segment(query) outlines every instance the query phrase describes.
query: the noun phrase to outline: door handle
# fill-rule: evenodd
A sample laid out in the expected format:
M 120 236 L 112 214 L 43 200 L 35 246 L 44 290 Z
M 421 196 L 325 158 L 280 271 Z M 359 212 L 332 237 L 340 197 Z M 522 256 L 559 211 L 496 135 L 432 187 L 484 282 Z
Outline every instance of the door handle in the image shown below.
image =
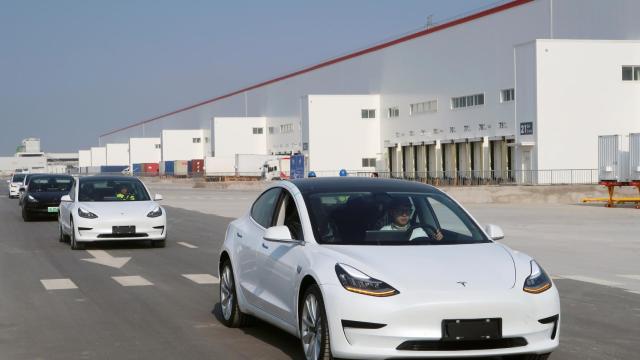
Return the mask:
M 237 237 L 242 238 L 243 237 L 241 233 L 237 232 L 236 236 L 237 234 Z
M 267 244 L 263 242 L 262 245 L 262 246 L 264 249 L 268 249 L 270 248 L 266 245 Z

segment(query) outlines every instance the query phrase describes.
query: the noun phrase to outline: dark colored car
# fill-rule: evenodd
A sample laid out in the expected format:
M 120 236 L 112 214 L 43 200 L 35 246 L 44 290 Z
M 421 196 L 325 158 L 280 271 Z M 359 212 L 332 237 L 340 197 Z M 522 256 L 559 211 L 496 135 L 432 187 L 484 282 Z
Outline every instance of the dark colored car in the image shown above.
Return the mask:
M 67 175 L 32 175 L 29 180 L 29 184 L 26 187 L 22 199 L 22 216 L 25 221 L 29 221 L 33 216 L 37 214 L 57 217 L 58 215 L 61 197 L 68 194 L 74 182 L 74 178 Z

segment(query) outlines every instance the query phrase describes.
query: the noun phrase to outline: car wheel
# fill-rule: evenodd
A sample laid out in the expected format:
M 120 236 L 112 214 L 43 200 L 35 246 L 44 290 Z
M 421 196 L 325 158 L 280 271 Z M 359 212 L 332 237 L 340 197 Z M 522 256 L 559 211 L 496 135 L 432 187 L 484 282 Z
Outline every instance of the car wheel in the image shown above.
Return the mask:
M 23 207 L 22 210 L 22 217 L 25 222 L 29 222 L 31 219 L 31 217 L 28 211 Z
M 59 242 L 65 242 L 66 238 L 66 237 L 63 231 L 62 226 L 59 222 Z
M 73 221 L 71 218 L 70 223 L 71 233 L 70 237 L 70 241 L 71 249 L 74 250 L 83 250 L 85 247 L 83 243 L 77 241 L 75 234 L 75 230 Z
M 220 284 L 220 299 L 222 320 L 225 325 L 229 327 L 242 327 L 246 325 L 248 316 L 240 310 L 237 300 L 237 295 L 233 271 L 230 261 L 226 260 L 222 266 Z
M 303 351 L 307 360 L 328 360 L 333 359 L 330 348 L 330 337 L 322 295 L 318 286 L 314 284 L 309 287 L 305 292 L 303 296 L 302 309 L 300 310 L 299 323 L 301 340 Z
M 152 247 L 157 248 L 164 248 L 166 245 L 166 240 L 155 240 L 151 242 Z

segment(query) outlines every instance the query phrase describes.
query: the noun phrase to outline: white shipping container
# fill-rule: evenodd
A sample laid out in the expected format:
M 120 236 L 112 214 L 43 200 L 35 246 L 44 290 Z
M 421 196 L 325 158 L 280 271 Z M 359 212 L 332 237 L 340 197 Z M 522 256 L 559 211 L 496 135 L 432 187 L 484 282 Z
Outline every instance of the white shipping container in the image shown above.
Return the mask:
M 629 142 L 628 135 L 607 135 L 598 137 L 598 171 L 599 181 L 608 181 L 627 182 L 629 179 Z
M 640 181 L 640 133 L 631 133 L 629 136 L 629 161 L 630 167 L 629 176 L 629 180 L 634 181 Z
M 104 147 L 92 147 L 90 151 L 91 151 L 91 166 L 94 167 L 98 167 L 106 165 L 106 148 Z
M 265 164 L 270 160 L 277 159 L 277 156 L 273 155 L 249 154 L 236 154 L 235 159 L 235 165 L 236 175 L 241 176 L 262 176 L 265 172 Z
M 79 162 L 78 166 L 82 168 L 91 166 L 91 150 L 79 150 L 78 155 Z
M 205 160 L 205 176 L 228 176 L 235 175 L 235 157 L 206 157 Z
M 188 175 L 188 161 L 184 160 L 178 160 L 174 161 L 174 175 Z
M 125 143 L 120 143 L 118 144 L 113 143 L 109 144 L 106 144 L 106 166 L 129 166 L 129 144 Z

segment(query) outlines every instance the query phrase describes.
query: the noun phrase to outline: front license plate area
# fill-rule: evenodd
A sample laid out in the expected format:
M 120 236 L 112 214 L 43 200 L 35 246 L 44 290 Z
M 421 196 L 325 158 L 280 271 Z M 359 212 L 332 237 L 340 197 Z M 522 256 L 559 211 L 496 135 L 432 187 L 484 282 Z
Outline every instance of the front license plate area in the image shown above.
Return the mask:
M 443 340 L 455 340 L 459 341 L 466 340 L 480 340 L 497 339 L 502 337 L 501 324 L 501 318 L 486 318 L 484 319 L 471 319 L 449 320 L 443 320 L 442 325 Z
M 112 229 L 112 233 L 115 235 L 131 235 L 136 233 L 136 227 L 134 226 L 113 226 Z
M 50 213 L 57 213 L 59 212 L 59 208 L 57 207 L 48 207 L 47 211 Z

